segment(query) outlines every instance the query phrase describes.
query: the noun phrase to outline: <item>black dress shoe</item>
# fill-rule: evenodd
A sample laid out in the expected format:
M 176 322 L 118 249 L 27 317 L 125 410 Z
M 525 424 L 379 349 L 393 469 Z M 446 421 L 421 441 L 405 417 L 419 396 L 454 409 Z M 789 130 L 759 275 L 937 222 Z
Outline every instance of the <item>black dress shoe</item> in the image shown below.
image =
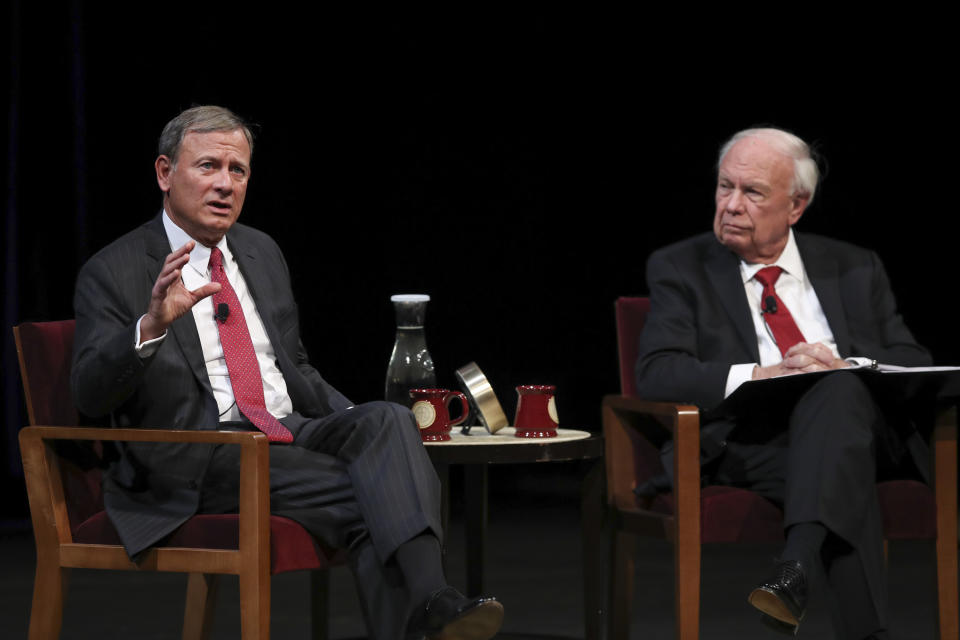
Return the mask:
M 475 598 L 467 598 L 452 587 L 448 586 L 433 593 L 421 611 L 416 614 L 410 625 L 410 630 L 424 633 L 429 640 L 487 640 L 493 637 L 501 627 L 504 615 L 503 606 L 494 598 L 479 597 Z
M 808 593 L 806 576 L 800 562 L 794 560 L 778 562 L 773 576 L 753 590 L 748 599 L 750 604 L 763 613 L 763 622 L 768 626 L 783 633 L 796 634 L 799 624 L 805 613 Z

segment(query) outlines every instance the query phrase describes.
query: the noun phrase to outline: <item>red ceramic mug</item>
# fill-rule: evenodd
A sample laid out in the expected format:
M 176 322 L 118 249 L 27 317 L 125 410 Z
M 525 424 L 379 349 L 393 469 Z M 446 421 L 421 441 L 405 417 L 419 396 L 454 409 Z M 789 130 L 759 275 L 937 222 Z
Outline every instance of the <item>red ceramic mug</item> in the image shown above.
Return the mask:
M 413 401 L 412 409 L 423 441 L 449 441 L 451 427 L 459 424 L 467 419 L 469 412 L 467 397 L 461 392 L 444 389 L 417 388 L 409 391 L 410 396 Z M 452 421 L 449 414 L 449 403 L 456 398 L 460 398 L 462 409 L 460 417 Z
M 516 437 L 533 438 L 557 437 L 558 420 L 554 396 L 556 387 L 552 385 L 522 385 L 515 388 L 519 394 L 516 414 L 514 422 Z

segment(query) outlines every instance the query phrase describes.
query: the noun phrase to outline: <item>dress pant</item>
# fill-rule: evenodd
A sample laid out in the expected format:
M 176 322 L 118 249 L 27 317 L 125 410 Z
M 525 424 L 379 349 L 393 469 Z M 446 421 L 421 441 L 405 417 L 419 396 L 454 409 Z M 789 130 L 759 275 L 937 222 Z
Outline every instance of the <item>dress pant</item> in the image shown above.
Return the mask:
M 733 419 L 722 453 L 707 470 L 714 483 L 749 488 L 783 506 L 785 528 L 804 522 L 819 522 L 830 531 L 821 552 L 822 570 L 832 597 L 837 638 L 861 638 L 884 633 L 887 625 L 882 522 L 875 486 L 879 469 L 884 476 L 899 468 L 906 455 L 898 437 L 866 385 L 853 373 L 838 372 L 822 378 L 805 392 L 792 407 L 760 407 L 749 416 Z
M 314 420 L 294 413 L 280 421 L 294 434 L 293 443 L 270 445 L 271 512 L 297 521 L 325 546 L 348 549 L 350 566 L 353 571 L 370 638 L 395 639 L 403 637 L 412 608 L 422 603 L 410 602 L 402 575 L 392 556 L 399 545 L 429 530 L 441 541 L 439 481 L 421 441 L 412 413 L 402 406 L 385 402 L 370 402 Z M 223 445 L 216 448 L 202 485 L 201 513 L 224 513 L 237 511 L 239 448 Z M 255 429 L 252 425 L 236 425 L 240 428 Z

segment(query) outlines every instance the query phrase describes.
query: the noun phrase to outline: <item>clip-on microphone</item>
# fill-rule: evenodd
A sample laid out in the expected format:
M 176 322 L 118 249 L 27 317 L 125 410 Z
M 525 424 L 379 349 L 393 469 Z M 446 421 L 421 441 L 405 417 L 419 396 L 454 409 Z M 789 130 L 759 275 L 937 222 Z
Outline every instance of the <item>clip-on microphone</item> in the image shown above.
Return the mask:
M 773 314 L 777 313 L 777 305 L 775 297 L 770 295 L 764 299 L 763 304 L 761 311 L 762 313 L 766 313 Z

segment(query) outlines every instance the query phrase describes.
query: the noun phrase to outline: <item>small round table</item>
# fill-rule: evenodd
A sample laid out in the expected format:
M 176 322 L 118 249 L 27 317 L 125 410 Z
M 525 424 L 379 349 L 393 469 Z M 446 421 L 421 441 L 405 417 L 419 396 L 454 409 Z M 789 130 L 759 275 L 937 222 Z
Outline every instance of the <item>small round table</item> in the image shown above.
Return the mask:
M 488 464 L 543 463 L 578 460 L 595 460 L 581 485 L 581 521 L 583 552 L 585 621 L 587 638 L 599 638 L 601 634 L 603 545 L 602 541 L 603 503 L 603 438 L 582 430 L 559 429 L 555 438 L 516 438 L 513 427 L 506 427 L 492 435 L 480 426 L 471 428 L 468 436 L 455 427 L 449 441 L 424 443 L 442 483 L 442 515 L 444 528 L 448 525 L 449 509 L 449 464 L 464 464 L 465 524 L 467 570 L 467 596 L 483 594 L 487 519 L 488 515 Z

